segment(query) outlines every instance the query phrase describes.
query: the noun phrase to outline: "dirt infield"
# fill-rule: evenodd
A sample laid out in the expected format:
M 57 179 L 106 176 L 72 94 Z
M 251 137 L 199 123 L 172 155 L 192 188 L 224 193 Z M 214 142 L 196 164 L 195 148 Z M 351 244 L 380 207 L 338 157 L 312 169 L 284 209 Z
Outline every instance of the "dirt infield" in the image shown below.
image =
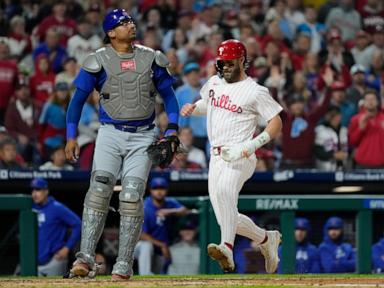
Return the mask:
M 230 275 L 215 275 L 207 276 L 183 277 L 137 277 L 125 282 L 120 282 L 112 281 L 107 277 L 102 277 L 95 279 L 69 279 L 47 278 L 0 278 L 0 287 L 37 287 L 41 288 L 52 287 L 126 287 L 170 287 L 174 288 L 179 287 L 262 287 L 266 288 L 279 287 L 298 287 L 302 288 L 313 287 L 331 288 L 332 287 L 361 287 L 365 288 L 372 287 L 384 287 L 384 277 L 364 276 L 354 276 L 352 275 L 340 276 L 265 276 L 261 275 L 247 276 L 236 275 L 231 277 Z

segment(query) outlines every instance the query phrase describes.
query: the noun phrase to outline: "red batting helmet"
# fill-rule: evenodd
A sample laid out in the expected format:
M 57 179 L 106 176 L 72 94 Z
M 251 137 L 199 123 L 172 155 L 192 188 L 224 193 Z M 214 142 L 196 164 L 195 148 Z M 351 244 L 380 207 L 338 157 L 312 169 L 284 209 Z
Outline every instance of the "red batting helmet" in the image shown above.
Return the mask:
M 217 60 L 232 60 L 240 58 L 244 56 L 246 59 L 246 48 L 244 44 L 237 40 L 233 39 L 229 39 L 221 43 L 217 49 Z

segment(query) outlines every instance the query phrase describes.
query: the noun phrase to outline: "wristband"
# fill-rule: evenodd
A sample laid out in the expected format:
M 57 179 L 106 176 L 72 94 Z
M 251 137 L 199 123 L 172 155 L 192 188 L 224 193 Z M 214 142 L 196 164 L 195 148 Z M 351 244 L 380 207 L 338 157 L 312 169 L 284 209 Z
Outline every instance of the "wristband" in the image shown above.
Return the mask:
M 254 150 L 255 151 L 264 145 L 268 143 L 271 139 L 269 134 L 265 131 L 261 132 L 256 138 L 251 141 L 252 145 L 252 147 Z
M 164 134 L 168 136 L 168 135 L 173 134 L 177 134 L 179 129 L 179 128 L 178 124 L 174 123 L 169 123 L 167 126 L 167 127 Z

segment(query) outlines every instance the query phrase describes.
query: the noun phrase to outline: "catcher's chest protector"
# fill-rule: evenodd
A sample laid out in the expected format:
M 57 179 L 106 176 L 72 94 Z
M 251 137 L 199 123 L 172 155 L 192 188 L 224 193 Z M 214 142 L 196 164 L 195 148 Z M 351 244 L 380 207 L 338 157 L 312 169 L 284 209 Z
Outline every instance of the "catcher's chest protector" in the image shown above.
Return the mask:
M 156 91 L 152 79 L 152 72 L 151 67 L 155 57 L 155 51 L 151 49 L 139 46 L 135 46 L 134 53 L 118 55 L 110 45 L 97 50 L 95 54 L 103 67 L 107 75 L 107 79 L 102 88 L 100 95 L 100 102 L 103 108 L 112 119 L 119 120 L 140 120 L 149 118 L 153 114 L 155 105 L 155 97 Z

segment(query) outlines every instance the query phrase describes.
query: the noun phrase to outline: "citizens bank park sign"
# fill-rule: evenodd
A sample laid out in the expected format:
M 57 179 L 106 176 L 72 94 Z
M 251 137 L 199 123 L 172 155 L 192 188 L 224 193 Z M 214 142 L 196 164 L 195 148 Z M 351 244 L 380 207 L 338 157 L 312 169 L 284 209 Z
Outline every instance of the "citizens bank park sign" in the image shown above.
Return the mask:
M 4 170 L 0 170 L 0 180 L 13 180 L 20 179 L 18 180 L 29 179 L 37 178 L 56 179 L 62 179 L 62 173 L 59 171 L 28 171 Z

